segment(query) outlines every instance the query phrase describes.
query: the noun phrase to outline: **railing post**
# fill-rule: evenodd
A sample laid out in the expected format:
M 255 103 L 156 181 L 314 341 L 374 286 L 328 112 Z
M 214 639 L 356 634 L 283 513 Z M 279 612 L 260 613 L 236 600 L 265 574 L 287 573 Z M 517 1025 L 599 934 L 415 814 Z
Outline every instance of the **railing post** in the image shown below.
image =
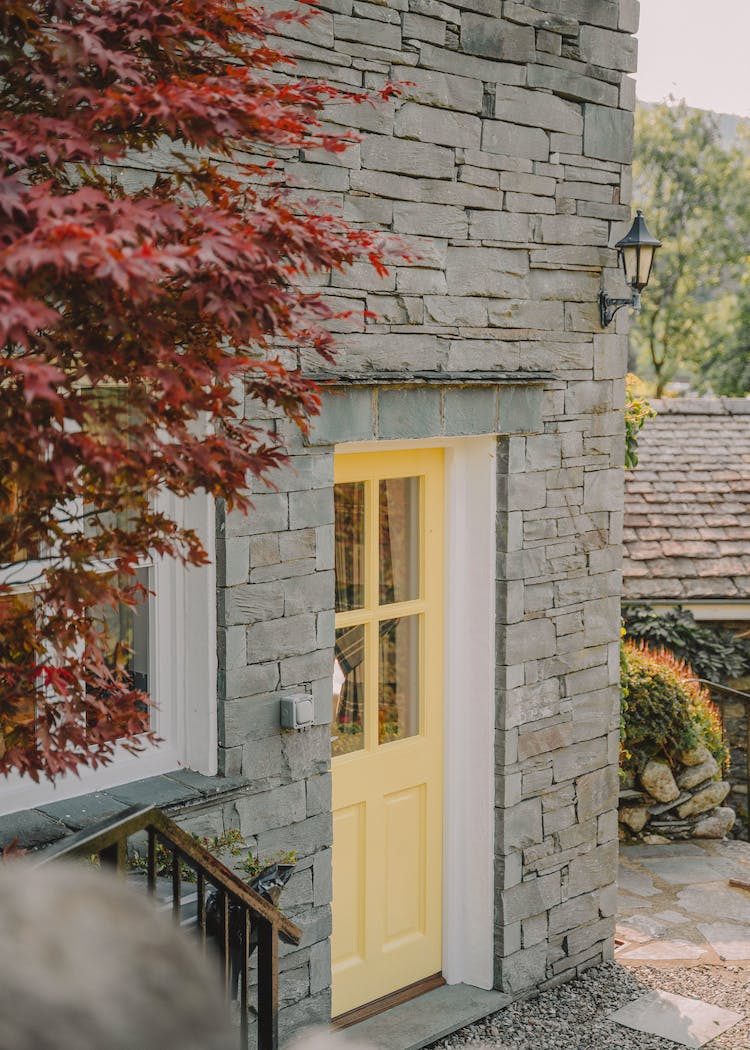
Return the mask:
M 249 954 L 251 931 L 250 911 L 246 908 L 242 908 L 240 972 L 238 976 L 240 983 L 239 997 L 240 1003 L 240 1018 L 241 1050 L 247 1050 L 248 1032 L 248 1013 L 249 1005 L 248 1001 L 249 973 Z
M 99 854 L 102 864 L 112 867 L 116 870 L 118 874 L 124 874 L 126 866 L 127 856 L 127 839 L 123 838 L 102 850 Z
M 264 920 L 256 920 L 258 927 L 258 1050 L 278 1050 L 278 932 L 275 924 Z
M 206 950 L 206 907 L 205 884 L 205 877 L 202 869 L 199 869 L 197 875 L 197 924 L 200 931 L 200 942 L 204 955 Z
M 231 1000 L 231 959 L 230 936 L 230 899 L 227 892 L 224 888 L 221 892 L 221 899 L 222 903 L 221 912 L 221 923 L 222 949 L 224 968 L 224 978 L 225 996 L 228 1002 Z
M 172 913 L 175 920 L 179 923 L 181 912 L 181 882 L 182 870 L 181 855 L 177 848 L 173 846 L 172 857 Z
M 155 829 L 148 827 L 148 846 L 147 869 L 147 885 L 150 894 L 155 895 L 156 887 L 157 856 L 156 851 L 157 846 Z

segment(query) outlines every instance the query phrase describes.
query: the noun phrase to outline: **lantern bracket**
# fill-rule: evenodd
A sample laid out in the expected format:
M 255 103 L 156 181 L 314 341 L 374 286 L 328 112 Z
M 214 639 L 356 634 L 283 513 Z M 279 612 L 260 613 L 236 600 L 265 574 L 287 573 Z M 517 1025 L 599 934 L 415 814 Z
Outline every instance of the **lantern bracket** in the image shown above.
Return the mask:
M 599 294 L 600 321 L 602 327 L 607 327 L 612 321 L 616 313 L 625 306 L 631 306 L 636 314 L 641 310 L 641 299 L 639 291 L 633 290 L 632 296 L 627 298 L 618 298 L 610 297 L 605 291 L 601 290 Z

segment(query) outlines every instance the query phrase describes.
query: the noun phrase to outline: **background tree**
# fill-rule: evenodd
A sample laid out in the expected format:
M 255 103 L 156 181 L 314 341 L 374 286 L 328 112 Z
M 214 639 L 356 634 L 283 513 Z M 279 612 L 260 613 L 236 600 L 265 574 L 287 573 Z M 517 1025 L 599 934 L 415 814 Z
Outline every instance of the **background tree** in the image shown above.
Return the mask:
M 197 565 L 207 559 L 197 537 L 154 509 L 154 495 L 163 489 L 182 498 L 200 490 L 247 511 L 246 475 L 264 476 L 285 457 L 273 432 L 263 433 L 241 418 L 243 390 L 303 426 L 320 401 L 297 365 L 302 347 L 330 359 L 333 345 L 325 324 L 332 312 L 309 285 L 328 271 L 367 258 L 382 272 L 383 258 L 371 235 L 291 202 L 271 157 L 274 151 L 343 150 L 352 138 L 327 134 L 319 118 L 325 103 L 345 97 L 329 86 L 282 76 L 284 59 L 267 41 L 294 15 L 266 13 L 235 0 L 6 0 L 0 10 L 0 639 L 0 770 L 52 777 L 63 771 L 110 760 L 117 742 L 136 748 L 149 733 L 142 695 L 132 685 L 123 648 L 111 653 L 106 611 L 142 598 L 134 572 L 141 559 L 166 554 Z
M 750 394 L 750 281 L 746 275 L 742 282 L 738 296 L 730 303 L 730 316 L 726 331 L 720 341 L 715 341 L 705 356 L 703 376 L 717 395 L 733 397 L 744 397 Z
M 636 119 L 636 145 L 634 167 L 634 205 L 641 208 L 664 245 L 659 252 L 641 314 L 632 329 L 632 339 L 639 363 L 654 379 L 656 397 L 661 396 L 666 385 L 683 365 L 696 374 L 710 355 L 720 359 L 731 337 L 733 311 L 750 244 L 750 175 L 747 157 L 740 147 L 723 145 L 714 116 L 704 111 L 688 109 L 684 103 L 639 108 Z
M 628 469 L 634 469 L 638 464 L 638 436 L 648 420 L 654 418 L 657 414 L 648 401 L 645 395 L 644 383 L 635 375 L 629 372 L 626 377 L 625 412 L 625 444 L 624 467 Z

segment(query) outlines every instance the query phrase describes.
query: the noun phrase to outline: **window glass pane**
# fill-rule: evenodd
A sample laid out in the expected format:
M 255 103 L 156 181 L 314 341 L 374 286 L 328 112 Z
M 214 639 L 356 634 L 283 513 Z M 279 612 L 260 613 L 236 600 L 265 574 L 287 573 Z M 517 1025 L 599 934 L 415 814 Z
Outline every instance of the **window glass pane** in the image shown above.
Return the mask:
M 364 744 L 365 690 L 365 626 L 360 625 L 336 629 L 335 656 L 333 686 L 333 716 L 331 749 L 333 757 L 362 749 Z
M 419 707 L 420 685 L 419 674 L 420 626 L 421 616 L 415 615 L 381 622 L 379 630 L 379 743 L 383 744 L 419 734 Z
M 128 650 L 125 665 L 134 688 L 146 692 L 150 691 L 150 659 L 149 630 L 151 596 L 145 593 L 135 606 L 122 605 L 114 609 L 108 606 L 102 608 L 103 619 L 106 625 L 109 643 L 107 661 L 112 667 L 124 648 Z M 136 569 L 135 579 L 147 592 L 150 588 L 150 570 L 146 567 Z
M 0 551 L 0 562 L 10 564 L 33 559 L 39 555 L 39 545 L 20 542 L 20 523 L 24 521 L 27 508 L 34 505 L 34 493 L 22 495 L 18 485 L 6 477 L 0 478 L 0 514 L 4 519 L 4 526 L 3 530 L 5 543 Z
M 131 642 L 132 652 L 129 660 L 128 667 L 135 688 L 148 693 L 151 691 L 150 668 L 150 648 L 149 639 L 152 596 L 146 595 L 142 601 L 129 611 L 130 617 Z M 146 589 L 153 588 L 150 578 L 150 571 L 147 567 L 136 570 L 137 581 Z
M 108 505 L 100 506 L 84 502 L 83 532 L 90 536 L 114 530 L 131 531 L 137 515 L 148 508 L 148 500 L 141 494 L 125 493 L 120 489 L 113 493 Z M 132 446 L 134 441 L 133 430 L 139 423 L 142 417 L 137 407 L 132 404 L 133 388 L 129 385 L 102 385 L 88 390 L 89 397 L 110 415 L 110 427 L 116 429 L 117 441 L 125 438 L 128 446 Z M 101 419 L 95 417 L 87 422 L 87 433 L 98 442 L 105 445 L 112 440 L 112 434 L 101 425 Z
M 381 480 L 379 487 L 379 535 L 380 591 L 379 601 L 381 605 L 411 600 L 418 598 L 420 581 L 419 550 L 420 479 L 416 477 Z
M 365 602 L 365 482 L 342 483 L 334 486 L 335 520 L 335 603 L 336 613 L 364 607 Z
M 34 700 L 26 699 L 0 709 L 0 758 L 4 755 L 8 747 L 22 745 L 27 741 L 23 738 L 33 726 L 35 715 Z M 0 596 L 0 619 L 3 620 L 11 662 L 13 658 L 13 643 L 14 631 L 9 621 L 23 624 L 21 638 L 26 628 L 26 614 L 34 612 L 34 596 L 32 592 L 16 592 Z
M 112 669 L 118 660 L 124 659 L 125 670 L 132 687 L 149 694 L 151 690 L 150 667 L 151 661 L 150 630 L 153 596 L 145 592 L 133 607 L 122 604 L 116 608 L 104 604 L 98 609 L 107 633 L 107 651 L 105 657 L 107 663 Z M 147 566 L 136 570 L 135 579 L 146 591 L 153 589 L 150 581 L 151 571 Z M 99 717 L 95 709 L 88 709 L 86 719 L 88 726 L 95 726 Z M 138 707 L 145 712 L 147 707 L 139 702 Z M 127 584 L 133 584 L 132 578 L 128 577 Z M 149 720 L 153 724 L 153 717 Z

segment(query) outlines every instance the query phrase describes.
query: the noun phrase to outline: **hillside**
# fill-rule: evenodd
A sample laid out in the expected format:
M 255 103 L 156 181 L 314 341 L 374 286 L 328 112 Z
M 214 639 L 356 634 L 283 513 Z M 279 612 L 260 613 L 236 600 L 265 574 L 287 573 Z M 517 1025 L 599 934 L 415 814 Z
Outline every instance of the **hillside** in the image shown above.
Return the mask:
M 746 146 L 750 151 L 750 119 L 731 114 L 718 113 L 713 111 L 709 111 L 716 120 L 718 124 L 723 144 L 727 146 L 733 144 L 738 144 L 743 138 Z M 657 104 L 650 102 L 637 101 L 637 108 L 650 109 Z

